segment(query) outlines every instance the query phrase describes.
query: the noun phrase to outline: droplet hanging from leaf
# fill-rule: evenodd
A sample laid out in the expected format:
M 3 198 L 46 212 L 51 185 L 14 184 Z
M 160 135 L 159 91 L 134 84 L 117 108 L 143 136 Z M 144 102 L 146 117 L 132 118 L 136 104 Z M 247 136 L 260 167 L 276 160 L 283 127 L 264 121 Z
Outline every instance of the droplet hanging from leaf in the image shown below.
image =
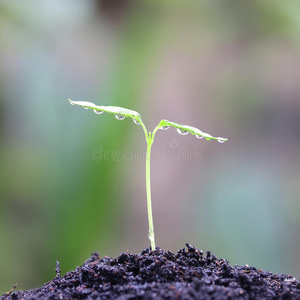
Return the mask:
M 125 118 L 125 116 L 123 115 L 115 114 L 116 119 L 120 120 L 124 120 Z
M 94 109 L 94 112 L 97 114 L 102 114 L 103 112 L 104 111 Z
M 182 135 L 187 135 L 188 133 L 188 131 L 178 128 L 177 127 L 177 132 Z

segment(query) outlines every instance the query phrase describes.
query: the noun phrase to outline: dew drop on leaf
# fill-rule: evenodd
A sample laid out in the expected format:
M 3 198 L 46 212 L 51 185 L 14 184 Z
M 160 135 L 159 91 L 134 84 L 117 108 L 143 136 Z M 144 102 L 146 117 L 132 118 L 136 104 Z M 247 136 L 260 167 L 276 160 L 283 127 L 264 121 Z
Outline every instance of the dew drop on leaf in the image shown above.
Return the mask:
M 95 109 L 94 112 L 97 114 L 102 114 L 103 112 L 104 111 L 98 110 Z
M 177 127 L 177 132 L 182 135 L 187 135 L 188 133 L 188 131 L 178 128 Z
M 116 119 L 120 120 L 124 120 L 125 118 L 125 116 L 123 115 L 115 114 Z
M 206 140 L 211 140 L 211 138 L 210 137 L 206 137 Z
M 72 102 L 70 102 L 71 105 L 76 105 Z
M 224 143 L 226 141 L 224 140 L 218 139 L 219 144 L 220 143 Z
M 141 124 L 137 121 L 139 120 L 133 119 L 133 121 L 136 125 L 140 125 Z
M 85 106 L 84 109 L 87 109 L 85 110 L 89 109 L 89 108 Z
M 198 135 L 196 133 L 196 137 L 199 139 L 205 138 L 203 137 L 205 136 Z
M 160 129 L 164 130 L 168 130 L 166 129 L 170 128 L 170 126 L 164 126 L 160 127 Z

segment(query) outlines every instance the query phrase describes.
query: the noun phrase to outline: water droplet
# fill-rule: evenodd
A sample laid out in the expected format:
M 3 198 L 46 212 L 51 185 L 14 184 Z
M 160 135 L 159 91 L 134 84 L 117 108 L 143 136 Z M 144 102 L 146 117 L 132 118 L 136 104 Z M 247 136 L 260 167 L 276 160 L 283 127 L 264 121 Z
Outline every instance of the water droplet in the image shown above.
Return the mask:
M 125 118 L 125 116 L 123 115 L 115 114 L 116 119 L 120 120 L 124 120 Z
M 211 140 L 212 136 L 206 133 L 204 136 L 206 140 Z
M 72 102 L 70 102 L 71 105 L 76 105 Z
M 89 108 L 85 106 L 84 109 L 87 109 L 85 110 L 89 109 Z
M 134 119 L 133 118 L 133 122 L 137 125 L 141 125 L 138 120 Z
M 178 128 L 177 127 L 177 132 L 182 135 L 187 135 L 188 133 L 188 131 Z
M 97 114 L 102 114 L 103 112 L 104 111 L 94 109 L 94 112 Z
M 226 140 L 218 139 L 219 144 L 220 143 L 224 143 L 225 141 Z
M 166 130 L 170 128 L 170 126 L 163 126 L 159 128 L 162 130 Z
M 203 137 L 205 136 L 198 135 L 196 133 L 196 137 L 199 139 L 205 138 Z

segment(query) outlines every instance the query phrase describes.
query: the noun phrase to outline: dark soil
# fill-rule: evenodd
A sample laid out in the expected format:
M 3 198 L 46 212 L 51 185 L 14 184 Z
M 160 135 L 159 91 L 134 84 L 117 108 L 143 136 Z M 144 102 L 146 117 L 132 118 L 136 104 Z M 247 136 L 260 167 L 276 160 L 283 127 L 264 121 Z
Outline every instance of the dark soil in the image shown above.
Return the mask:
M 206 252 L 206 254 L 186 243 L 187 248 L 179 250 L 177 254 L 157 248 L 154 252 L 147 248 L 139 254 L 122 253 L 116 258 L 99 258 L 99 253 L 94 253 L 81 267 L 77 267 L 75 271 L 67 272 L 64 277 L 60 276 L 59 263 L 56 268 L 57 274 L 55 278 L 39 288 L 26 291 L 11 291 L 1 296 L 0 300 L 9 299 L 216 299 L 300 299 L 300 282 L 290 275 L 280 275 L 254 268 L 247 265 L 231 267 L 226 259 L 219 259 L 213 254 Z

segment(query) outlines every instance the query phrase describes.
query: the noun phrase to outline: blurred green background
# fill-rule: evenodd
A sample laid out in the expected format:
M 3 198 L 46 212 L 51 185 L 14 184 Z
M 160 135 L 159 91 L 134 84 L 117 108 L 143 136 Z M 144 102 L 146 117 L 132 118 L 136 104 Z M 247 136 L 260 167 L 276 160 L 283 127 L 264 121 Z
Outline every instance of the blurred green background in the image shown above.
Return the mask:
M 175 1 L 104 0 L 100 1 L 60 0 L 36 1 L 7 1 L 0 3 L 0 239 L 0 293 L 4 293 L 18 283 L 18 290 L 36 287 L 55 277 L 55 261 L 59 260 L 63 274 L 81 264 L 96 250 L 103 256 L 115 256 L 126 250 L 136 253 L 150 245 L 147 235 L 148 225 L 146 209 L 145 172 L 144 158 L 127 155 L 143 152 L 146 146 L 143 131 L 130 120 L 118 121 L 109 114 L 98 115 L 70 105 L 66 99 L 89 101 L 99 104 L 123 106 L 140 112 L 149 131 L 163 118 L 197 127 L 213 135 L 227 137 L 230 141 L 223 144 L 178 135 L 174 129 L 158 132 L 153 148 L 156 154 L 152 162 L 152 193 L 156 242 L 162 249 L 176 251 L 188 242 L 203 250 L 209 250 L 235 264 L 248 264 L 266 270 L 300 277 L 300 200 L 300 1 Z M 185 152 L 201 154 L 196 158 L 186 159 L 176 154 Z M 174 153 L 175 157 L 166 157 L 164 153 Z M 100 158 L 101 150 L 109 154 Z

